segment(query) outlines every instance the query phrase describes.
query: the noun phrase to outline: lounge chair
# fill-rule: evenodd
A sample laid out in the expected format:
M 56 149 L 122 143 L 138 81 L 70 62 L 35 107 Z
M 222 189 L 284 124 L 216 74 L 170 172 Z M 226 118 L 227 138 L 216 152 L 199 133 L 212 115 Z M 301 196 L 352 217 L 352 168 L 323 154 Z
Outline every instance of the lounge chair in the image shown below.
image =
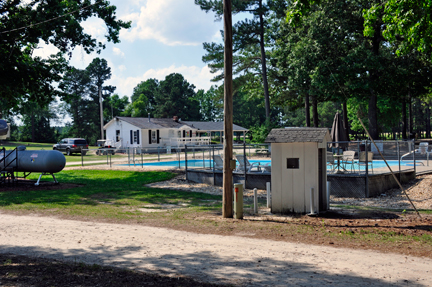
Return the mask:
M 367 162 L 366 159 L 366 151 L 365 153 L 364 151 L 359 153 L 359 158 L 358 162 L 359 168 L 360 171 L 360 166 L 363 166 L 370 165 L 372 170 L 373 173 L 373 152 L 367 152 Z
M 337 166 L 336 162 L 335 164 L 335 159 L 332 152 L 327 152 L 326 158 L 327 166 L 328 167 L 330 167 L 330 171 L 328 172 L 333 173 Z
M 347 165 L 350 165 L 351 167 L 351 172 L 355 171 L 354 165 L 355 151 L 345 151 L 343 152 L 342 163 L 344 167 L 345 171 L 347 171 Z
M 246 157 L 242 155 L 236 155 L 237 160 L 239 163 L 239 167 L 238 165 L 237 171 L 245 171 L 246 169 L 246 172 L 262 172 L 262 167 L 259 162 L 250 163 Z
M 213 161 L 214 169 L 217 170 L 223 170 L 223 160 L 221 156 L 219 155 L 214 155 Z

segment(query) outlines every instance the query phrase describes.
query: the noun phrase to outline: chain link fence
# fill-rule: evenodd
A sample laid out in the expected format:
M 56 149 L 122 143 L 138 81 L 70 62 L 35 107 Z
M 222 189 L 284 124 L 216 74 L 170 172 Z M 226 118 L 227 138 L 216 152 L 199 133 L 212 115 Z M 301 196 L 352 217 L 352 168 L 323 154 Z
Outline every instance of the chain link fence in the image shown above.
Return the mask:
M 400 181 L 407 181 L 414 177 L 418 168 L 429 166 L 430 146 L 421 143 L 416 148 L 414 141 L 376 141 L 376 146 L 370 141 L 364 141 L 338 142 L 329 142 L 327 146 L 327 179 L 331 184 L 330 195 L 340 197 L 369 197 L 381 194 L 383 190 L 394 187 L 395 183 L 391 170 Z M 121 149 L 102 148 L 85 150 L 86 154 L 77 164 L 98 164 L 102 162 L 108 165 L 119 164 L 131 166 L 160 166 L 185 169 L 188 180 L 216 185 L 222 185 L 223 177 L 223 145 L 186 145 L 182 147 L 172 148 L 161 147 L 151 148 L 134 147 Z M 236 166 L 233 172 L 234 182 L 244 183 L 247 188 L 255 187 L 265 189 L 265 183 L 271 181 L 271 144 L 234 144 L 233 149 L 233 156 L 236 161 Z
M 337 197 L 355 197 L 359 198 L 376 196 L 388 189 L 393 187 L 397 184 L 392 174 L 395 174 L 399 181 L 407 181 L 415 177 L 417 166 L 424 166 L 428 165 L 429 150 L 427 146 L 423 145 L 416 149 L 414 141 L 375 141 L 375 144 L 366 140 L 367 141 L 335 142 L 328 143 L 327 154 L 327 179 L 331 184 L 331 189 L 330 194 Z

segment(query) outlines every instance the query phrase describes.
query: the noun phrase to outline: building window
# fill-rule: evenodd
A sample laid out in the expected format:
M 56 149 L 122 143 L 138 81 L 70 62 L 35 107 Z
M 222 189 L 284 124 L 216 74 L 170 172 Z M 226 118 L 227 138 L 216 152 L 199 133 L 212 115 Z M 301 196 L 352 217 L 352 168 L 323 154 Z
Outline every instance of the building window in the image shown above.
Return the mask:
M 182 133 L 179 129 L 177 137 L 180 138 L 182 137 Z
M 133 134 L 133 139 L 134 143 L 137 143 L 137 131 L 134 131 Z
M 152 143 L 157 143 L 156 135 L 156 131 L 154 130 L 152 130 L 151 133 Z

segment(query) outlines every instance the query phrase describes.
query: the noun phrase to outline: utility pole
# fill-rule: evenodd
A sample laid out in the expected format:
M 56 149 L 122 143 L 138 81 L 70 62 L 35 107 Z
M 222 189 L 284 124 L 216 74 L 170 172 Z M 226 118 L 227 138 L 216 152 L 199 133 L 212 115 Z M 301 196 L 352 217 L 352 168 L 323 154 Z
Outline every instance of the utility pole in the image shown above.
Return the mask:
M 101 131 L 101 135 L 100 139 L 104 140 L 103 120 L 103 111 L 102 94 L 102 86 L 99 86 L 99 96 L 100 112 L 100 119 Z
M 232 41 L 232 23 L 231 0 L 223 0 L 224 18 L 224 133 L 223 148 L 224 152 L 223 165 L 223 218 L 233 218 L 233 181 L 231 163 L 233 156 L 233 101 L 232 66 L 233 62 Z

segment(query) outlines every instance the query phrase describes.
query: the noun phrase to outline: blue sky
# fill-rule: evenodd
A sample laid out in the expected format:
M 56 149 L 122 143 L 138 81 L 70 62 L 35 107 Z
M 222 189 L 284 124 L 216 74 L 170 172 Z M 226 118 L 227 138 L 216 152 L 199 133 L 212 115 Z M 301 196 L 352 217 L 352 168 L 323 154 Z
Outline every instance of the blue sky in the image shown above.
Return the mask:
M 111 68 L 112 78 L 106 83 L 117 87 L 115 92 L 122 96 L 131 96 L 133 89 L 137 84 L 150 78 L 163 79 L 170 73 L 181 73 L 189 83 L 193 84 L 199 89 L 209 89 L 213 83 L 209 80 L 213 77 L 208 67 L 201 61 L 204 51 L 202 44 L 206 42 L 222 42 L 220 32 L 223 28 L 223 21 L 215 22 L 214 13 L 206 13 L 194 4 L 194 0 L 110 0 L 111 4 L 117 6 L 117 18 L 126 21 L 132 21 L 132 27 L 127 30 L 123 29 L 120 33 L 121 43 L 117 44 L 108 43 L 104 37 L 107 30 L 102 20 L 96 19 L 90 19 L 83 23 L 85 31 L 97 39 L 107 44 L 107 48 L 99 55 L 95 53 L 88 55 L 79 47 L 74 50 L 70 64 L 77 68 L 84 69 L 95 57 L 105 58 Z M 45 57 L 56 52 L 55 48 L 41 43 L 40 48 L 35 51 L 35 55 Z

